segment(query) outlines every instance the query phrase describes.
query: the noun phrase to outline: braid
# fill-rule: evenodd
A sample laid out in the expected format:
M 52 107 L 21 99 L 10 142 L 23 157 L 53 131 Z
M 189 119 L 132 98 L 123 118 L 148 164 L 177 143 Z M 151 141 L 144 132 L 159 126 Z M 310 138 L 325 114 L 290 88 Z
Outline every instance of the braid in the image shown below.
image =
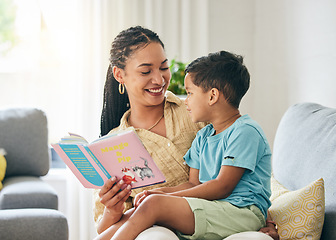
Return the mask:
M 123 115 L 129 108 L 129 101 L 126 89 L 124 94 L 119 94 L 118 87 L 119 83 L 114 79 L 111 65 L 110 65 L 107 72 L 106 80 L 104 88 L 103 107 L 101 117 L 101 131 L 100 136 L 104 136 L 112 129 L 119 126 L 120 120 Z
M 124 69 L 128 58 L 138 49 L 147 45 L 152 42 L 160 43 L 164 49 L 164 45 L 156 33 L 140 26 L 136 26 L 127 29 L 119 33 L 113 41 L 110 53 L 110 64 L 108 69 L 104 88 L 103 105 L 101 117 L 101 130 L 100 136 L 106 135 L 109 131 L 118 126 L 123 115 L 129 108 L 129 100 L 126 90 L 124 94 L 120 94 L 118 90 L 119 82 L 114 78 L 112 70 L 114 66 Z

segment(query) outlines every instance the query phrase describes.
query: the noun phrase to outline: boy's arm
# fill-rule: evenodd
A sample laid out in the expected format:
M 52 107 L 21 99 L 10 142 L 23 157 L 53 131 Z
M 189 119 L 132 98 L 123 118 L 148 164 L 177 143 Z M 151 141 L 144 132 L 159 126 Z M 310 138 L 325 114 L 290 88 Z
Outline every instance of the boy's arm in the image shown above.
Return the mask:
M 202 184 L 196 184 L 192 187 L 178 190 L 174 192 L 168 193 L 174 196 L 191 197 L 200 198 L 210 200 L 222 199 L 228 197 L 234 189 L 240 180 L 246 169 L 232 166 L 222 166 L 219 174 L 216 179 L 206 182 Z M 195 180 L 193 178 L 196 176 L 190 176 L 191 178 L 189 182 L 194 183 Z M 197 178 L 198 180 L 198 175 Z
M 157 190 L 166 193 L 171 193 L 188 189 L 196 186 L 202 183 L 199 182 L 199 170 L 194 168 L 190 168 L 189 173 L 189 181 L 176 186 L 170 187 L 164 187 L 156 189 Z
M 170 187 L 164 187 L 151 190 L 146 190 L 136 195 L 134 199 L 134 205 L 135 207 L 139 206 L 142 201 L 149 195 L 154 194 L 170 194 L 176 192 L 176 191 L 181 192 L 188 189 L 192 188 L 200 184 L 199 179 L 199 171 L 198 169 L 190 168 L 189 173 L 189 181 L 185 183 L 176 186 Z
M 175 187 L 162 188 L 151 190 L 145 191 L 141 193 L 136 196 L 134 202 L 134 206 L 137 207 L 148 195 L 153 194 L 159 194 L 165 193 L 173 196 L 190 197 L 200 198 L 209 200 L 213 200 L 222 199 L 228 197 L 238 183 L 244 173 L 245 169 L 244 168 L 229 166 L 222 166 L 220 171 L 216 179 L 208 181 L 202 184 L 199 181 L 199 170 L 192 168 L 190 168 L 189 182 L 179 185 Z

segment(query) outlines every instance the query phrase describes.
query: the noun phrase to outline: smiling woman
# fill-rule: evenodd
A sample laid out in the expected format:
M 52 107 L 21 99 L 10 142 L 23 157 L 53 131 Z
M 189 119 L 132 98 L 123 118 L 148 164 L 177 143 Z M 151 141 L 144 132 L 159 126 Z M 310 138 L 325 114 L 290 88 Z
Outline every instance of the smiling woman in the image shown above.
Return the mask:
M 116 66 L 112 68 L 114 77 L 120 84 L 124 84 L 128 93 L 131 108 L 140 101 L 145 105 L 141 112 L 136 111 L 136 113 L 132 112 L 130 119 L 132 122 L 134 127 L 138 127 L 136 121 L 140 116 L 133 116 L 136 114 L 142 114 L 147 115 L 149 110 L 151 111 L 155 105 L 163 104 L 164 94 L 169 84 L 170 78 L 170 73 L 167 58 L 161 43 L 152 42 L 141 47 L 136 51 L 136 58 L 133 54 L 126 62 L 126 67 L 123 69 Z
M 163 44 L 156 34 L 148 29 L 139 26 L 129 28 L 121 32 L 112 42 L 111 61 L 105 86 L 104 103 L 102 114 L 101 134 L 110 132 L 113 124 L 118 125 L 111 132 L 133 126 L 144 145 L 166 178 L 166 183 L 160 186 L 174 186 L 188 180 L 188 169 L 183 163 L 183 156 L 189 147 L 197 132 L 205 124 L 194 124 L 188 116 L 185 105 L 181 100 L 167 90 L 171 76 Z M 131 197 L 145 189 L 150 189 L 154 187 L 137 189 L 130 191 L 126 188 L 119 192 L 123 182 L 116 183 L 109 180 L 105 184 L 103 188 L 95 193 L 95 217 L 98 233 L 102 232 L 112 225 L 120 220 L 126 199 L 128 209 L 132 203 Z M 118 90 L 118 84 L 124 84 L 128 93 L 120 94 Z M 127 102 L 131 108 L 127 110 Z M 119 111 L 119 117 L 115 114 Z
M 159 118 L 163 115 L 164 94 L 169 84 L 170 78 L 170 73 L 167 58 L 164 49 L 164 45 L 155 33 L 147 29 L 140 27 L 133 27 L 121 32 L 113 41 L 112 46 L 110 59 L 110 63 L 104 90 L 104 102 L 101 123 L 101 135 L 105 135 L 112 129 L 119 126 L 121 117 L 128 109 L 134 107 L 128 118 L 129 123 L 133 126 L 139 128 L 150 129 L 155 132 L 158 125 L 164 124 L 163 120 L 159 123 L 155 124 Z M 120 94 L 117 89 L 117 85 L 125 85 L 126 89 L 126 94 Z M 149 117 L 148 121 L 143 120 Z

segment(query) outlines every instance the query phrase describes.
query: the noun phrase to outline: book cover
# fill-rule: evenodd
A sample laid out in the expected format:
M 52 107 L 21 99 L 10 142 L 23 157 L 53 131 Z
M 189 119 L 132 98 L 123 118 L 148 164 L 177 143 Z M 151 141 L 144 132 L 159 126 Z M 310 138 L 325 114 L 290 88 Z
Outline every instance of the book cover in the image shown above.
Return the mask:
M 70 134 L 70 136 L 63 138 L 58 144 L 52 144 L 52 146 L 61 158 L 79 180 L 85 188 L 98 188 L 102 187 L 105 181 L 115 175 L 119 179 L 123 179 L 125 183 L 132 185 L 132 189 L 165 182 L 165 178 L 144 146 L 134 130 L 131 128 L 126 130 L 102 137 L 90 143 L 80 136 L 75 134 Z

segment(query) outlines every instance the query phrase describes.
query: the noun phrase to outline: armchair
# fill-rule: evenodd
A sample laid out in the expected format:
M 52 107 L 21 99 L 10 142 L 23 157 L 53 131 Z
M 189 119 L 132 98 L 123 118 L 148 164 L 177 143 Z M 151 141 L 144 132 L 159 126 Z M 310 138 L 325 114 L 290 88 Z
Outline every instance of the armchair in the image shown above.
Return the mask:
M 47 119 L 44 113 L 40 110 L 33 108 L 10 108 L 0 110 L 0 148 L 5 148 L 7 165 L 5 177 L 3 181 L 3 187 L 0 191 L 0 234 L 2 240 L 9 239 L 53 239 L 64 240 L 68 239 L 68 226 L 66 217 L 58 210 L 58 199 L 56 191 L 40 178 L 48 173 L 50 166 L 50 155 L 48 145 L 48 136 Z

